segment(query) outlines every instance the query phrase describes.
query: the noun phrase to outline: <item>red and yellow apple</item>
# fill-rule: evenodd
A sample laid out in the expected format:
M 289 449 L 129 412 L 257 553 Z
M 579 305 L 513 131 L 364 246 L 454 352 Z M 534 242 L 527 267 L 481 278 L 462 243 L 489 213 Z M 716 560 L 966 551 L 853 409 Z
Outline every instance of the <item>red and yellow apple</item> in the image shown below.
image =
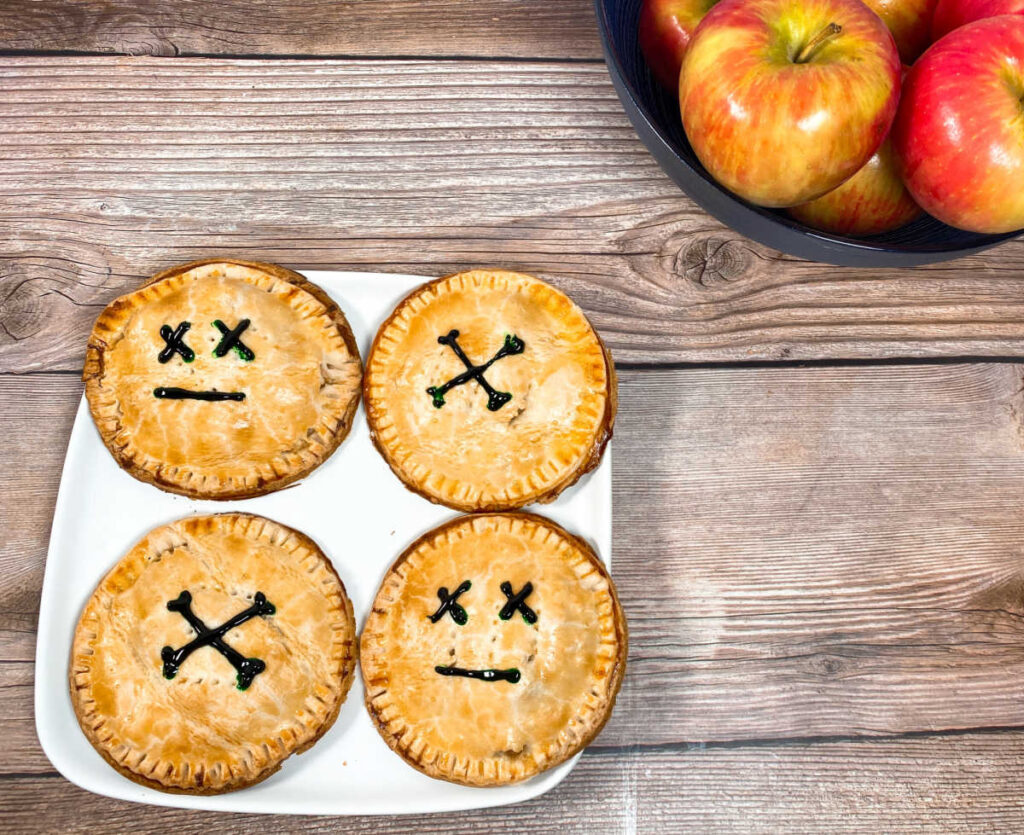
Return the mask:
M 646 60 L 657 80 L 674 93 L 677 89 L 682 59 L 693 32 L 716 0 L 644 0 L 640 14 L 638 34 L 640 46 Z
M 891 125 L 899 97 L 901 64 L 892 35 L 876 14 L 858 0 L 720 0 L 700 23 L 685 53 L 680 79 L 680 104 L 684 129 L 697 158 L 717 181 L 747 201 L 766 207 L 788 207 L 811 201 L 836 188 L 863 167 L 880 146 Z
M 931 33 L 932 40 L 936 41 L 955 29 L 974 21 L 1006 14 L 1024 14 L 1024 0 L 939 0 L 936 6 L 932 22 Z
M 903 62 L 911 65 L 929 45 L 932 18 L 936 5 L 936 0 L 863 0 L 869 7 L 877 13 L 893 34 Z
M 920 216 L 922 212 L 909 193 L 900 177 L 891 144 L 888 139 L 861 170 L 840 186 L 816 200 L 788 209 L 788 214 L 810 227 L 835 234 L 859 237 L 878 234 L 900 228 Z
M 1024 16 L 1006 15 L 972 22 L 953 31 L 931 46 L 907 74 L 900 106 L 891 135 L 903 179 L 915 200 L 928 212 L 949 225 L 978 233 L 1002 233 L 1024 228 L 1024 52 Z

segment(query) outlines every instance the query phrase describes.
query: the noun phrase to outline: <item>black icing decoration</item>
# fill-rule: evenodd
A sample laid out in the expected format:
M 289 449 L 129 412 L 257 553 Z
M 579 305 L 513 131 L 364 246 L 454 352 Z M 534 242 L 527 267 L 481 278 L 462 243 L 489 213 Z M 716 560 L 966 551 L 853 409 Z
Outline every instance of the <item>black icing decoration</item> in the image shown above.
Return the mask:
M 162 647 L 163 676 L 169 680 L 175 677 L 182 663 L 197 649 L 204 646 L 211 646 L 220 652 L 237 670 L 237 688 L 244 691 L 250 686 L 255 677 L 265 670 L 266 664 L 260 658 L 245 658 L 222 639 L 225 634 L 256 616 L 268 616 L 276 613 L 276 608 L 261 591 L 255 594 L 253 604 L 218 627 L 211 629 L 193 613 L 191 608 L 192 596 L 186 589 L 175 599 L 167 603 L 167 610 L 180 613 L 197 633 L 197 638 L 176 650 L 169 646 Z
M 506 681 L 510 683 L 517 683 L 521 677 L 520 671 L 515 668 L 503 669 L 492 669 L 474 670 L 450 666 L 435 666 L 435 673 L 446 676 L 459 676 L 491 682 L 500 681 Z
M 484 377 L 484 372 L 493 364 L 503 357 L 524 353 L 525 343 L 518 336 L 506 334 L 503 345 L 490 360 L 480 365 L 473 365 L 457 342 L 460 331 L 453 329 L 448 334 L 438 337 L 438 343 L 449 346 L 468 369 L 437 388 L 433 385 L 425 390 L 432 397 L 435 408 L 440 408 L 445 405 L 444 395 L 450 390 L 473 379 L 484 389 L 488 396 L 487 409 L 495 412 L 512 399 L 512 393 L 496 391 Z
M 468 615 L 464 607 L 457 603 L 457 598 L 471 588 L 471 582 L 467 580 L 461 583 L 450 595 L 446 587 L 439 587 L 437 595 L 441 602 L 440 606 L 433 614 L 428 616 L 433 623 L 437 623 L 447 612 L 457 625 L 465 625 L 468 620 Z
M 195 357 L 194 351 L 184 343 L 184 336 L 192 325 L 187 321 L 181 321 L 175 329 L 166 324 L 162 325 L 159 332 L 166 345 L 158 354 L 158 361 L 163 364 L 169 362 L 175 354 L 179 354 L 185 363 L 191 363 Z
M 242 401 L 246 398 L 244 392 L 195 391 L 176 387 L 159 387 L 154 389 L 154 397 L 161 399 L 183 400 L 187 399 L 207 401 Z
M 246 361 L 252 361 L 255 357 L 254 352 L 240 340 L 241 335 L 252 323 L 246 318 L 239 321 L 235 328 L 231 329 L 219 319 L 213 322 L 213 326 L 223 335 L 213 352 L 214 357 L 224 357 L 233 348 L 240 358 Z
M 528 624 L 537 623 L 537 615 L 524 601 L 533 591 L 532 583 L 527 582 L 518 593 L 514 593 L 510 583 L 506 581 L 499 586 L 508 600 L 498 614 L 502 620 L 509 620 L 517 609 Z

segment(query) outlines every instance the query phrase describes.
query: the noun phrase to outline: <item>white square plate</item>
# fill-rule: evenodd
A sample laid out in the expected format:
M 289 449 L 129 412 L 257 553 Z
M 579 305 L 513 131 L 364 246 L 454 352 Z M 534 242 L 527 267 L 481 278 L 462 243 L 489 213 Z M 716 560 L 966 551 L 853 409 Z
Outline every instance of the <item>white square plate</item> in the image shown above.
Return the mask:
M 311 535 L 333 562 L 351 597 L 360 628 L 387 566 L 417 537 L 455 514 L 406 490 L 372 446 L 361 408 L 350 435 L 332 457 L 299 485 L 254 499 L 226 502 L 194 501 L 167 493 L 133 479 L 119 468 L 101 442 L 83 398 L 72 431 L 55 510 L 41 602 L 36 655 L 35 709 L 38 737 L 50 761 L 68 780 L 94 793 L 137 802 L 205 810 L 309 814 L 407 814 L 477 808 L 524 801 L 550 790 L 571 771 L 575 759 L 522 784 L 496 788 L 470 788 L 432 779 L 411 768 L 381 740 L 363 706 L 363 689 L 359 674 L 334 726 L 310 751 L 288 759 L 278 773 L 254 787 L 218 797 L 164 794 L 129 781 L 105 763 L 79 729 L 68 694 L 67 667 L 74 628 L 81 610 L 97 583 L 119 558 L 151 528 L 190 514 L 244 510 L 266 516 Z M 344 310 L 358 340 L 364 361 L 377 326 L 403 297 L 427 278 L 367 273 L 309 272 L 308 277 L 327 291 Z M 611 553 L 611 465 L 609 448 L 600 467 L 550 505 L 534 508 L 590 541 L 607 563 Z

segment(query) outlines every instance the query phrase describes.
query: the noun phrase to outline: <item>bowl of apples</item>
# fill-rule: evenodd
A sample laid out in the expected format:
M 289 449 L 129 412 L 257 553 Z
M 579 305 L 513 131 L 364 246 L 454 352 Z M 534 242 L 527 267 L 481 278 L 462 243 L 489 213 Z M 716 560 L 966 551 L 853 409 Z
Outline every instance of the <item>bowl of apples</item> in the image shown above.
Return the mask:
M 1024 231 L 1024 0 L 606 0 L 594 0 L 607 63 L 621 102 L 637 133 L 667 174 L 703 209 L 747 237 L 771 247 L 807 259 L 848 266 L 910 266 L 947 260 L 994 246 Z

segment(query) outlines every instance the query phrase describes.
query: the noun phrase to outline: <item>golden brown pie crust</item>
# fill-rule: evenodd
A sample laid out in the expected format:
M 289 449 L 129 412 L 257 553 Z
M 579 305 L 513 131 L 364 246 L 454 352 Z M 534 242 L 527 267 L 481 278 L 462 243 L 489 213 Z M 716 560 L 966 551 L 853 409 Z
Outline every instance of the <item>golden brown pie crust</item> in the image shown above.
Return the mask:
M 212 259 L 185 264 L 157 274 L 143 287 L 112 302 L 99 316 L 89 340 L 83 374 L 90 410 L 105 445 L 123 469 L 136 478 L 172 492 L 196 498 L 239 499 L 269 493 L 307 475 L 333 453 L 350 430 L 361 389 L 361 364 L 357 344 L 343 313 L 324 291 L 298 274 L 275 265 L 229 259 Z M 242 339 L 256 354 L 250 363 L 233 354 L 215 359 L 213 349 L 221 338 L 212 321 L 220 318 L 230 327 L 245 317 L 252 322 Z M 161 326 L 176 327 L 183 319 L 193 323 L 185 342 L 195 350 L 195 360 L 187 364 L 178 355 L 160 364 Z M 152 392 L 159 387 L 243 392 L 245 401 L 213 403 L 193 400 L 158 400 Z
M 283 760 L 312 746 L 333 724 L 351 684 L 357 655 L 354 615 L 345 589 L 328 559 L 310 538 L 278 523 L 251 514 L 231 513 L 182 519 L 151 531 L 104 577 L 85 606 L 75 632 L 69 668 L 70 695 L 81 728 L 96 750 L 121 774 L 142 785 L 171 793 L 218 794 L 254 785 L 277 771 Z M 161 652 L 164 645 L 177 649 L 197 636 L 180 613 L 169 611 L 166 604 L 185 589 L 192 594 L 194 613 L 212 630 L 252 605 L 254 594 L 262 591 L 277 610 L 270 616 L 252 618 L 228 632 L 223 639 L 245 657 L 259 657 L 267 665 L 244 692 L 237 689 L 235 667 L 213 647 L 200 647 L 182 662 L 174 679 L 164 679 Z
M 402 301 L 379 329 L 369 355 L 363 384 L 368 423 L 375 446 L 405 486 L 434 502 L 467 512 L 516 509 L 532 502 L 550 502 L 598 464 L 612 433 L 617 402 L 616 381 L 611 355 L 579 307 L 560 291 L 531 276 L 500 270 L 474 270 L 445 277 L 421 286 Z M 467 370 L 455 352 L 437 338 L 457 329 L 459 346 L 475 365 L 494 357 L 508 334 L 521 338 L 525 344 L 523 352 L 498 359 L 484 374 L 495 390 L 512 393 L 512 399 L 494 411 L 488 410 L 488 395 L 473 379 L 444 393 L 445 404 L 438 409 L 427 392 Z
M 565 761 L 591 742 L 609 718 L 624 674 L 627 652 L 627 626 L 612 580 L 588 544 L 543 517 L 521 512 L 460 517 L 422 536 L 401 555 L 384 577 L 361 637 L 361 664 L 368 711 L 387 744 L 413 766 L 432 777 L 474 786 L 495 786 L 524 780 Z M 533 625 L 518 611 L 505 621 L 498 614 L 508 597 L 501 587 L 507 580 L 513 592 L 534 585 L 525 601 L 537 616 Z M 469 617 L 462 626 L 447 612 L 434 622 L 441 587 L 449 594 L 468 579 L 472 585 L 456 599 Z M 520 679 L 491 681 L 437 673 L 435 666 L 477 670 L 519 670 Z

